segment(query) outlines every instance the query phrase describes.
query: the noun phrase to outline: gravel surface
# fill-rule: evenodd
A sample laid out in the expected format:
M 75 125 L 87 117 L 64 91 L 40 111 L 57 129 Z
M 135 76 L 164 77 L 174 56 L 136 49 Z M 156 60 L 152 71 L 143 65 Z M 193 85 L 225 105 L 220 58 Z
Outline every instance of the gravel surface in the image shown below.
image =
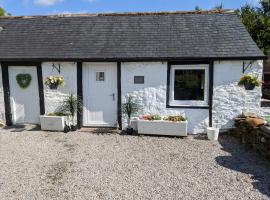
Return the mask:
M 17 132 L 13 130 L 1 130 L 0 135 L 0 199 L 6 200 L 13 199 L 25 200 L 40 199 L 139 199 L 214 199 L 270 199 L 270 163 L 254 153 L 245 151 L 239 144 L 229 137 L 222 137 L 219 142 L 212 142 L 199 138 L 189 137 L 184 139 L 178 138 L 142 136 L 123 136 L 115 134 L 103 134 L 99 135 L 82 132 L 65 134 L 34 131 L 25 131 Z

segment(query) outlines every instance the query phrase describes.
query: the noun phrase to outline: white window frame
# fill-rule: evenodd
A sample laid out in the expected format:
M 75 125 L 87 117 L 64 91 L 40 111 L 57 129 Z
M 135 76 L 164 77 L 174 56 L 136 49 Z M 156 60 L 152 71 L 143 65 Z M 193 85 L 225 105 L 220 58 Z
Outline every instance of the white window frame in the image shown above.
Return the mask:
M 170 82 L 169 101 L 169 106 L 188 106 L 208 106 L 208 104 L 209 98 L 208 100 L 209 92 L 209 64 L 198 64 L 194 65 L 173 65 L 171 66 L 170 75 Z M 204 95 L 204 99 L 203 101 L 197 100 L 174 100 L 174 87 L 175 71 L 178 70 L 197 70 L 195 69 L 201 70 L 205 70 L 205 76 Z

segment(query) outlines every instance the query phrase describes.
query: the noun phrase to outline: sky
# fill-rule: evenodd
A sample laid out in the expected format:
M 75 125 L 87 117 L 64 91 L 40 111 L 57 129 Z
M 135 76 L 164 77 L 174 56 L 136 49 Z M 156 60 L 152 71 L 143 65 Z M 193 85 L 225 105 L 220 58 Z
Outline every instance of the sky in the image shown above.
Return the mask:
M 26 15 L 38 15 L 59 14 L 82 13 L 100 13 L 123 12 L 141 12 L 150 11 L 148 12 L 157 11 L 176 11 L 193 10 L 196 5 L 203 9 L 210 9 L 219 4 L 222 3 L 224 8 L 229 9 L 235 9 L 240 7 L 246 3 L 257 6 L 259 0 L 0 0 L 0 6 L 4 8 L 8 12 L 15 16 Z

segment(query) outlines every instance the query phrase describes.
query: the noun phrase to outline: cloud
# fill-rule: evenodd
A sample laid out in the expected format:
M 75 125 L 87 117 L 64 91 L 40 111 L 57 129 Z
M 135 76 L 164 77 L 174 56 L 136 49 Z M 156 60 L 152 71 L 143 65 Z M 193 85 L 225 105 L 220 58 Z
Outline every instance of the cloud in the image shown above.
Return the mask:
M 34 0 L 34 2 L 36 5 L 45 6 L 51 6 L 57 3 L 64 1 L 65 0 Z

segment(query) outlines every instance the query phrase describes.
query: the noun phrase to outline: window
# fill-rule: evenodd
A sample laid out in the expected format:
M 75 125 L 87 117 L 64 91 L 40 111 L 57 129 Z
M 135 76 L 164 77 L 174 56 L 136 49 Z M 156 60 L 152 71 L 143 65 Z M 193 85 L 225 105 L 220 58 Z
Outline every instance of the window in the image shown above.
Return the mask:
M 96 72 L 96 81 L 105 81 L 105 72 Z
M 134 84 L 144 84 L 144 76 L 134 76 Z
M 208 106 L 208 65 L 175 65 L 171 66 L 170 77 L 170 97 L 169 102 L 170 106 Z

